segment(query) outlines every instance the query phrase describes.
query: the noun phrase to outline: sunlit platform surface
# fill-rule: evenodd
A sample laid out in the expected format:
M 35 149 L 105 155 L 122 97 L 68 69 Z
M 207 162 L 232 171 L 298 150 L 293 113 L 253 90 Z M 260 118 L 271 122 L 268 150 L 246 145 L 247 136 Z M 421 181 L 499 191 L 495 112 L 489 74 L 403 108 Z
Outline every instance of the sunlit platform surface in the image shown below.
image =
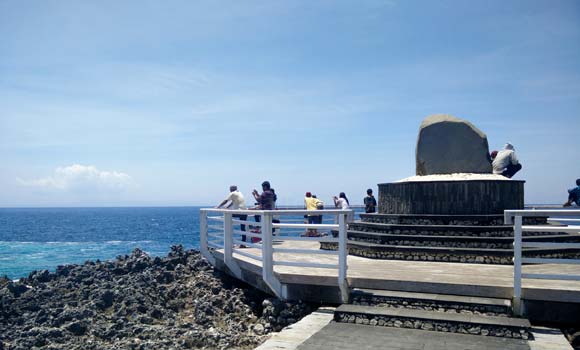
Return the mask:
M 350 288 L 362 288 L 486 297 L 510 299 L 513 294 L 513 266 L 420 261 L 378 260 L 348 255 L 348 265 L 347 280 Z M 337 298 L 338 294 L 337 270 L 333 269 L 275 266 L 274 271 L 280 282 L 288 286 L 291 298 L 328 302 L 340 302 Z M 580 281 L 560 281 L 533 279 L 523 279 L 523 300 L 531 300 L 570 303 L 580 303 Z M 236 249 L 233 256 L 243 273 L 245 282 L 261 287 L 261 262 L 236 253 Z M 523 267 L 524 273 L 545 273 L 567 275 L 580 274 L 580 265 L 544 264 L 542 265 L 527 265 Z M 330 255 L 274 253 L 274 261 L 314 262 L 328 264 L 337 264 L 338 257 Z M 275 247 L 284 248 L 300 248 L 315 249 L 319 246 L 319 242 L 286 241 L 274 243 Z M 225 269 L 223 262 L 223 251 L 213 249 L 212 254 L 217 258 L 217 268 Z M 247 252 L 261 257 L 261 250 L 252 248 L 241 248 Z

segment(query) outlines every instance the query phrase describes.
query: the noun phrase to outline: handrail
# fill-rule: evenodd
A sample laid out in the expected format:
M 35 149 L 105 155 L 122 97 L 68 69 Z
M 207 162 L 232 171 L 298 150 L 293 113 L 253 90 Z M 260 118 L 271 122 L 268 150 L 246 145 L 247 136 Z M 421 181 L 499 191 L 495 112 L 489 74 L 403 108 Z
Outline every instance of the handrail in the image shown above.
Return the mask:
M 571 216 L 580 217 L 580 210 L 557 210 L 553 209 L 549 210 L 506 210 L 504 213 L 504 219 L 506 224 L 513 223 L 514 233 L 514 276 L 513 305 L 515 314 L 520 316 L 524 313 L 522 301 L 522 278 L 537 279 L 562 280 L 569 280 L 580 281 L 580 274 L 576 275 L 570 275 L 539 273 L 522 273 L 522 264 L 526 263 L 541 264 L 580 264 L 580 259 L 529 258 L 522 258 L 522 247 L 542 248 L 579 249 L 580 244 L 576 243 L 548 242 L 522 242 L 523 232 L 557 232 L 580 233 L 580 226 L 569 225 L 559 226 L 549 224 L 547 225 L 523 225 L 523 217 L 548 217 L 548 222 L 553 222 L 558 220 L 550 220 L 549 216 Z M 564 220 L 559 223 L 574 222 L 571 220 Z
M 347 239 L 346 227 L 348 222 L 352 221 L 354 214 L 353 210 L 330 209 L 322 210 L 289 209 L 279 210 L 235 210 L 211 208 L 202 208 L 200 212 L 200 247 L 202 255 L 215 265 L 215 258 L 210 251 L 210 247 L 214 249 L 223 249 L 224 255 L 224 262 L 231 272 L 241 279 L 241 270 L 233 256 L 234 252 L 250 259 L 261 261 L 262 265 L 262 278 L 276 296 L 282 299 L 287 299 L 287 288 L 278 279 L 274 272 L 274 266 L 289 266 L 309 268 L 338 269 L 338 285 L 340 289 L 343 302 L 347 302 L 349 294 L 347 282 Z M 305 241 L 338 243 L 338 251 L 325 251 L 301 248 L 274 248 L 273 241 Z M 274 236 L 273 232 L 281 233 L 281 229 L 316 229 L 337 230 L 339 235 L 335 238 L 330 236 L 318 237 L 307 237 L 285 236 L 281 234 Z M 306 260 L 294 261 L 284 261 L 274 253 L 312 254 L 338 257 L 338 263 L 317 263 Z M 336 218 L 335 224 L 317 224 L 295 223 L 299 220 L 291 217 L 304 215 L 317 216 L 332 216 Z M 235 244 L 249 246 L 261 249 L 261 257 L 236 247 Z M 215 241 L 208 241 L 209 237 L 208 232 L 209 227 L 213 230 L 210 237 L 215 238 L 215 234 L 223 235 L 223 245 L 219 246 Z M 247 237 L 261 239 L 261 244 L 244 242 L 234 237 L 234 233 L 238 238 L 240 234 Z M 207 225 L 208 220 L 217 221 L 223 223 L 222 229 L 217 225 Z M 234 229 L 233 225 L 245 225 L 246 231 Z M 259 222 L 249 220 L 255 216 L 259 217 Z M 246 220 L 241 220 L 240 215 L 248 215 Z M 261 232 L 249 231 L 250 227 Z M 289 219 L 285 222 L 280 222 L 284 218 Z
M 520 209 L 516 210 L 504 210 L 504 224 L 514 224 L 513 218 L 517 216 L 526 217 L 548 217 L 556 215 L 559 216 L 578 216 L 579 210 L 569 209 Z

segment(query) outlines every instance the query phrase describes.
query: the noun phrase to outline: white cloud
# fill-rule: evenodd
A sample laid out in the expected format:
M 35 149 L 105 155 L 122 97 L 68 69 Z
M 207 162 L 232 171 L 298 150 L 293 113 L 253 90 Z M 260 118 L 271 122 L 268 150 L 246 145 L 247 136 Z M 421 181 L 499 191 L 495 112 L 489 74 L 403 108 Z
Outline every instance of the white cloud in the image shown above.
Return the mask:
M 67 191 L 69 190 L 88 189 L 113 190 L 119 190 L 126 189 L 134 185 L 132 178 L 128 174 L 115 171 L 102 171 L 91 165 L 86 165 L 75 164 L 65 167 L 58 167 L 52 176 L 31 180 L 27 180 L 17 179 L 20 185 Z

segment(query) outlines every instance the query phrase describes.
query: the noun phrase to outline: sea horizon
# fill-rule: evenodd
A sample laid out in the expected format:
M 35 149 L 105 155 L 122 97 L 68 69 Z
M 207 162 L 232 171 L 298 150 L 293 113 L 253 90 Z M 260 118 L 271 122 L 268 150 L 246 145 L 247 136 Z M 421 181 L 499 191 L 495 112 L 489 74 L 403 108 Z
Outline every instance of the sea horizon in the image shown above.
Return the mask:
M 165 256 L 169 251 L 171 246 L 181 244 L 187 249 L 199 249 L 199 209 L 210 206 L 111 206 L 93 207 L 86 207 L 16 207 L 0 208 L 0 276 L 6 275 L 11 279 L 23 277 L 33 271 L 46 269 L 53 272 L 58 265 L 83 263 L 88 260 L 108 260 L 120 255 L 128 254 L 137 247 L 152 256 Z M 548 207 L 552 204 L 526 204 L 526 207 Z M 285 205 L 280 207 L 301 209 L 300 205 Z M 363 206 L 352 205 L 358 213 Z
M 24 277 L 34 270 L 45 270 L 53 271 L 60 265 L 83 263 L 88 260 L 109 260 L 121 255 L 129 254 L 137 247 L 152 256 L 165 256 L 173 245 L 182 245 L 187 249 L 199 249 L 199 209 L 210 206 L 142 206 L 138 207 L 120 206 L 117 207 L 42 207 L 0 208 L 0 276 L 6 275 L 12 279 Z M 303 206 L 283 206 L 287 208 L 301 209 Z M 362 206 L 352 206 L 357 211 L 361 211 Z

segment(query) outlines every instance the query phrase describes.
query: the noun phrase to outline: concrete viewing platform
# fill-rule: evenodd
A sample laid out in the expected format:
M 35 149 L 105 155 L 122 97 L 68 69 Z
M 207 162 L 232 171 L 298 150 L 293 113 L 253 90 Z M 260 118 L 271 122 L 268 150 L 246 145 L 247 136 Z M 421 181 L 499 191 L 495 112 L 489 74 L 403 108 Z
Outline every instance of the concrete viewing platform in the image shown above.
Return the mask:
M 382 246 L 400 248 L 400 243 L 409 245 L 409 249 L 445 250 L 450 259 L 437 262 L 434 257 L 409 255 L 380 259 L 353 254 L 351 244 L 355 226 L 362 223 L 348 220 L 349 211 L 331 210 L 323 214 L 337 216 L 334 224 L 304 224 L 302 215 L 313 215 L 305 210 L 255 211 L 246 214 L 261 215 L 261 220 L 251 221 L 235 219 L 232 212 L 219 209 L 204 209 L 201 225 L 201 251 L 213 266 L 253 286 L 284 300 L 299 300 L 337 306 L 332 321 L 300 344 L 300 349 L 326 349 L 329 339 L 345 332 L 355 332 L 357 337 L 341 348 L 350 349 L 367 335 L 380 344 L 384 343 L 405 345 L 408 349 L 439 348 L 490 348 L 528 349 L 540 337 L 531 329 L 538 324 L 578 324 L 580 312 L 580 259 L 558 256 L 556 249 L 580 249 L 580 244 L 573 242 L 545 242 L 542 235 L 567 234 L 573 236 L 580 232 L 580 226 L 547 225 L 556 212 L 548 211 L 506 211 L 504 222 L 514 216 L 513 228 L 510 223 L 500 226 L 502 242 L 513 240 L 513 249 L 501 247 L 513 255 L 513 264 L 496 264 L 490 259 L 479 259 L 473 262 L 461 255 L 464 250 L 493 250 L 489 247 L 477 248 L 449 245 L 434 248 L 430 240 L 421 241 L 422 246 L 411 246 L 412 239 L 404 237 L 401 242 L 392 240 Z M 540 257 L 529 254 L 530 248 L 552 249 L 551 255 Z M 311 229 L 328 234 L 321 237 L 302 237 Z M 474 238 L 463 233 L 449 240 L 454 243 Z M 527 219 L 526 215 L 543 218 L 540 226 Z M 495 244 L 496 237 L 486 235 L 477 239 Z M 238 224 L 250 226 L 248 231 L 237 230 Z M 400 233 L 384 233 L 389 236 L 407 234 L 402 229 Z M 486 225 L 477 216 L 475 226 Z M 429 233 L 421 228 L 420 235 L 430 238 Z M 377 223 L 389 227 L 398 223 Z M 391 216 L 374 219 L 392 220 Z M 454 218 L 454 228 L 460 218 Z M 334 249 L 324 248 L 331 243 Z M 210 211 L 219 214 L 210 217 Z M 250 239 L 240 240 L 244 235 Z M 471 342 L 473 347 L 464 347 Z
M 510 299 L 512 295 L 513 285 L 513 266 L 419 261 L 379 260 L 348 255 L 348 269 L 347 280 L 350 288 L 364 288 L 460 295 Z M 338 296 L 337 270 L 315 268 L 305 269 L 300 267 L 284 266 L 275 266 L 275 272 L 281 283 L 288 284 L 290 296 L 298 299 L 339 303 Z M 580 303 L 580 281 L 557 281 L 530 279 L 523 279 L 523 298 L 529 300 Z M 546 273 L 568 275 L 578 274 L 578 265 L 545 264 L 541 265 L 526 265 L 522 267 L 525 273 Z M 338 258 L 332 255 L 279 253 L 274 253 L 276 258 L 287 261 L 336 264 Z M 253 284 L 253 277 L 261 278 L 262 262 L 237 254 L 235 249 L 232 255 L 244 272 L 246 282 Z M 274 238 L 274 246 L 282 248 L 317 249 L 319 242 L 294 241 L 277 243 Z M 261 256 L 261 249 L 246 248 L 241 250 L 257 256 Z M 223 250 L 214 250 L 214 256 L 223 262 Z M 335 293 L 328 293 L 329 287 L 335 287 Z
M 348 263 L 347 282 L 350 289 L 358 288 L 480 297 L 505 299 L 510 300 L 513 295 L 513 266 L 421 261 L 380 260 L 348 255 Z M 522 299 L 526 302 L 529 312 L 537 321 L 552 321 L 556 319 L 577 319 L 580 308 L 580 281 L 529 279 L 522 279 Z M 342 302 L 337 276 L 338 272 L 332 269 L 295 267 L 291 266 L 275 266 L 274 272 L 280 282 L 286 286 L 289 299 L 338 304 Z M 242 280 L 265 291 L 270 291 L 262 279 L 262 262 L 236 253 L 240 251 L 261 257 L 261 249 L 245 248 L 233 250 L 233 257 L 242 271 Z M 551 264 L 540 265 L 526 265 L 522 267 L 524 273 L 568 275 L 578 275 L 579 265 Z M 286 261 L 328 264 L 337 264 L 338 257 L 333 255 L 278 253 L 273 258 Z M 274 238 L 274 246 L 278 248 L 307 249 L 316 249 L 320 243 L 316 242 L 294 241 L 277 242 Z M 226 270 L 223 250 L 212 250 L 218 268 Z

